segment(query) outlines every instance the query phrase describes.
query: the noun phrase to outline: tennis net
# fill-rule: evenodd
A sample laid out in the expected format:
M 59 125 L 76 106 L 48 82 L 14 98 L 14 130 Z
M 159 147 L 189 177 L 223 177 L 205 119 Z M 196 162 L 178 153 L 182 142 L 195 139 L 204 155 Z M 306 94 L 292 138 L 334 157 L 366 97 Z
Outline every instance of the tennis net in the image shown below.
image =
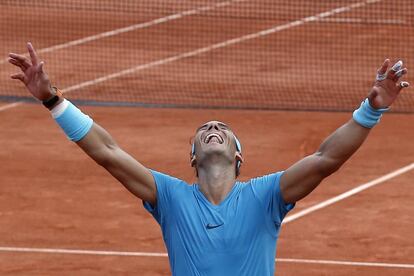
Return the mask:
M 366 95 L 374 79 L 377 68 L 387 56 L 394 61 L 402 58 L 409 69 L 414 66 L 414 1 L 408 0 L 201 0 L 147 0 L 143 1 L 125 0 L 0 0 L 0 50 L 5 59 L 0 61 L 0 101 L 21 101 L 30 99 L 22 85 L 8 78 L 14 69 L 5 61 L 9 51 L 24 53 L 26 42 L 31 41 L 37 49 L 54 84 L 64 90 L 67 97 L 80 103 L 90 104 L 160 107 L 263 109 L 332 111 L 345 111 L 354 109 Z M 408 88 L 396 102 L 393 112 L 414 112 L 414 88 Z

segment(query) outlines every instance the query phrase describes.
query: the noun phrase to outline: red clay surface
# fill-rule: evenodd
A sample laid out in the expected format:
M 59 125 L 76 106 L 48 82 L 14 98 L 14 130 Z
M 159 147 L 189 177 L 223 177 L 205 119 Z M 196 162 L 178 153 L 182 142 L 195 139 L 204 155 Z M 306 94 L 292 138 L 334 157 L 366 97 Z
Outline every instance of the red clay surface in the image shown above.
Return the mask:
M 165 252 L 159 227 L 141 205 L 140 201 L 131 195 L 107 173 L 95 164 L 74 144 L 67 141 L 46 110 L 37 105 L 24 105 L 1 112 L 0 128 L 4 130 L 1 136 L 0 165 L 0 246 L 155 252 Z M 197 126 L 208 120 L 219 119 L 230 124 L 243 142 L 245 161 L 241 176 L 241 180 L 286 168 L 304 155 L 312 153 L 327 135 L 350 118 L 351 114 L 341 113 L 266 112 L 122 108 L 82 107 L 112 134 L 122 147 L 147 166 L 182 178 L 190 182 L 197 180 L 188 162 L 190 146 L 188 141 Z M 414 264 L 414 242 L 412 238 L 414 224 L 411 219 L 414 209 L 411 203 L 414 193 L 411 186 L 414 172 L 410 172 L 329 207 L 284 225 L 278 244 L 278 258 L 293 258 L 363 261 Z M 412 162 L 414 133 L 411 128 L 414 115 L 387 114 L 357 154 L 336 174 L 327 179 L 316 191 L 297 205 L 295 212 L 336 195 Z M 167 257 L 109 257 L 99 256 L 0 252 L 0 275 L 169 275 L 169 267 Z M 407 275 L 413 271 L 405 269 L 287 263 L 277 263 L 277 275 Z
M 407 47 L 414 37 L 410 4 L 403 0 L 383 0 L 376 4 L 331 18 L 400 19 L 408 23 L 382 25 L 370 24 L 310 23 L 274 34 L 121 77 L 68 94 L 72 98 L 187 104 L 230 105 L 275 108 L 332 108 L 355 107 L 366 94 L 376 69 L 384 57 L 403 58 L 410 69 L 414 61 L 414 52 Z M 22 105 L 0 112 L 0 143 L 0 246 L 153 252 L 166 252 L 159 227 L 141 204 L 107 173 L 87 157 L 76 145 L 69 142 L 44 109 L 37 105 Z M 242 168 L 241 180 L 286 168 L 294 162 L 316 150 L 325 137 L 350 118 L 352 113 L 261 112 L 239 111 L 82 107 L 117 139 L 120 145 L 148 167 L 194 182 L 196 178 L 189 164 L 190 138 L 201 123 L 215 118 L 231 124 L 243 143 L 246 162 Z M 256 1 L 245 1 L 196 16 L 190 16 L 163 24 L 77 46 L 42 54 L 46 67 L 55 85 L 64 88 L 142 64 L 187 52 L 289 22 L 358 1 L 320 1 L 320 7 L 306 5 L 307 1 L 263 0 L 259 12 Z M 284 225 L 278 244 L 278 257 L 311 259 L 414 264 L 414 239 L 412 171 L 319 211 Z M 97 12 L 90 8 L 96 6 L 96 0 L 78 2 L 80 9 L 69 9 L 75 1 L 59 1 L 61 7 L 47 8 L 27 6 L 28 1 L 17 1 L 20 7 L 0 6 L 0 55 L 5 57 L 9 51 L 24 52 L 25 42 L 32 41 L 37 48 L 43 48 L 210 4 L 212 1 L 158 1 L 149 1 L 144 8 L 129 1 L 99 1 L 102 10 Z M 360 150 L 339 172 L 328 179 L 313 193 L 296 206 L 294 213 L 413 162 L 414 153 L 412 124 L 414 115 L 387 114 Z M 168 259 L 164 257 L 130 257 L 0 252 L 0 275 L 170 275 Z M 409 275 L 414 270 L 406 269 L 288 263 L 277 263 L 277 275 Z M 2 60 L 0 64 L 0 95 L 28 95 L 20 84 L 7 79 L 14 69 Z M 414 104 L 411 87 L 397 105 L 412 111 Z M 384 48 L 383 38 L 405 37 L 393 40 Z M 46 0 L 43 5 L 54 5 L 55 1 Z M 274 6 L 276 1 L 279 9 L 262 8 Z M 119 11 L 103 12 L 107 7 Z M 262 18 L 281 18 L 276 21 Z M 361 59 L 365 65 L 361 70 Z
M 326 22 L 312 22 L 293 27 L 262 37 L 213 50 L 169 63 L 164 63 L 72 92 L 69 96 L 75 99 L 96 99 L 113 101 L 204 106 L 231 106 L 255 108 L 314 109 L 351 109 L 360 102 L 371 84 L 377 68 L 386 57 L 404 60 L 409 68 L 414 62 L 414 54 L 408 47 L 414 37 L 413 18 L 409 13 L 411 3 L 401 0 L 383 1 L 327 17 L 332 19 L 393 20 L 399 20 L 405 23 L 362 24 Z M 361 1 L 321 1 L 317 4 L 305 4 L 302 0 L 278 2 L 268 0 L 258 2 L 244 1 L 141 29 L 42 54 L 47 70 L 57 86 L 63 89 L 128 69 L 173 57 L 249 34 L 290 23 L 296 20 Z M 112 13 L 88 9 L 95 1 L 87 1 L 84 5 L 72 1 L 72 7 L 79 6 L 79 10 L 69 8 L 71 1 L 61 9 L 26 6 L 13 7 L 7 6 L 2 7 L 0 22 L 2 26 L 13 26 L 0 31 L 0 54 L 6 56 L 9 51 L 23 52 L 26 41 L 30 40 L 39 49 L 162 17 L 179 12 L 213 4 L 209 1 L 186 2 L 176 1 L 157 7 L 157 1 L 153 6 L 125 5 L 121 12 L 117 11 L 122 6 L 106 2 L 101 6 L 115 9 Z M 0 94 L 26 95 L 20 86 L 7 81 L 12 66 L 0 65 Z M 395 105 L 394 110 L 413 111 L 414 97 L 407 94 Z

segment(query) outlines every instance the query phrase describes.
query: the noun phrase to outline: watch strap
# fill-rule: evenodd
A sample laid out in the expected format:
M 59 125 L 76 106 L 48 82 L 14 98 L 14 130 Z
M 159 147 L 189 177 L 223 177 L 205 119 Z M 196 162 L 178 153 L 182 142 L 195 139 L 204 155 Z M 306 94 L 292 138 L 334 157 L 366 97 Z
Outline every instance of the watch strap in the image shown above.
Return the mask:
M 52 88 L 54 91 L 54 95 L 52 95 L 49 99 L 42 101 L 42 103 L 45 107 L 49 109 L 55 105 L 63 95 L 61 91 L 57 88 L 56 87 L 52 87 Z

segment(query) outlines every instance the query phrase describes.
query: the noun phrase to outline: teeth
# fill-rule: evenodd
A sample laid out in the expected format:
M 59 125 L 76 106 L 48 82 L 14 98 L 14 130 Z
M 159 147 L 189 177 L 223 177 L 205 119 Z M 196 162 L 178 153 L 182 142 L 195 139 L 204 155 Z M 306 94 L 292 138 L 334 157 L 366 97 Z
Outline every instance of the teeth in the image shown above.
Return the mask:
M 210 142 L 211 138 L 216 137 L 220 143 L 223 143 L 224 142 L 221 136 L 215 133 L 212 133 L 206 136 L 208 137 L 205 138 L 205 142 L 208 143 Z

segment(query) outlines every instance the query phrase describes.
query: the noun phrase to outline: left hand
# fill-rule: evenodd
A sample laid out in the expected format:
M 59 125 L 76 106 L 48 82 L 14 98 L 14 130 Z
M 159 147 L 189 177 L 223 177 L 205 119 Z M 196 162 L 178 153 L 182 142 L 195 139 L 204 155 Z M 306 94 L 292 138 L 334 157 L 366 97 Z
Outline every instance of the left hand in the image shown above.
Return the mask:
M 371 106 L 376 109 L 386 108 L 392 105 L 392 104 L 398 96 L 402 89 L 408 87 L 410 83 L 403 81 L 399 82 L 400 78 L 407 73 L 407 68 L 403 68 L 403 62 L 399 61 L 396 63 L 388 70 L 390 64 L 390 60 L 386 59 L 383 64 L 378 70 L 376 80 L 373 87 L 369 93 L 368 98 Z

